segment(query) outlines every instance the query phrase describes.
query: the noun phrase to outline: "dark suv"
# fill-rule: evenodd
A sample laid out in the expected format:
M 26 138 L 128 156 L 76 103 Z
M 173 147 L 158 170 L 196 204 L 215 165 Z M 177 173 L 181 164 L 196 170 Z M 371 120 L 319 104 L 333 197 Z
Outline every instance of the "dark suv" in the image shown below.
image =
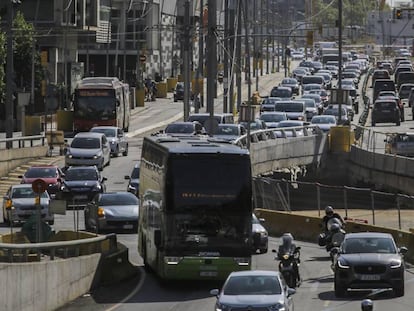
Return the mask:
M 376 123 L 389 123 L 387 122 L 395 123 L 399 127 L 401 120 L 400 109 L 399 109 L 397 101 L 392 99 L 379 99 L 375 101 L 372 109 L 371 120 L 372 126 L 376 126 Z
M 334 273 L 334 288 L 336 297 L 341 297 L 346 295 L 348 289 L 377 289 L 392 288 L 396 296 L 403 296 L 405 291 L 404 288 L 404 269 L 405 271 L 403 256 L 407 251 L 406 247 L 397 248 L 394 240 L 391 234 L 387 233 L 367 232 L 346 234 L 338 253 L 335 257 L 333 265 Z
M 69 205 L 71 204 L 76 205 L 83 205 L 91 201 L 94 196 L 98 193 L 102 193 L 106 191 L 106 187 L 104 182 L 107 178 L 101 176 L 100 172 L 96 166 L 70 166 L 65 172 L 65 179 L 62 185 L 60 194 L 63 199 L 67 200 Z

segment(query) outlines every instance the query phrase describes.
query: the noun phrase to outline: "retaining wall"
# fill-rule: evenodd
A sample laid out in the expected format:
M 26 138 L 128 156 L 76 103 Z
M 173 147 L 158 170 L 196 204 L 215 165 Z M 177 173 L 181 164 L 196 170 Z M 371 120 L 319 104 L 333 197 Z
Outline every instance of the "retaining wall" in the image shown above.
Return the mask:
M 37 146 L 21 148 L 6 149 L 0 150 L 0 177 L 7 176 L 12 170 L 21 165 L 35 158 L 43 157 L 47 155 L 48 147 L 47 145 L 43 146 Z

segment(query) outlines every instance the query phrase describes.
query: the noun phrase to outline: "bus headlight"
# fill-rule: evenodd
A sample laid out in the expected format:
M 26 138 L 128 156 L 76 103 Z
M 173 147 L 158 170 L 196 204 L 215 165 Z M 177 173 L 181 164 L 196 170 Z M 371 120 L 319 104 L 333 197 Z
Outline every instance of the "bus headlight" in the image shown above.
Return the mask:
M 165 257 L 164 258 L 164 262 L 169 265 L 178 265 L 181 261 L 184 258 L 182 257 L 173 257 L 167 256 Z

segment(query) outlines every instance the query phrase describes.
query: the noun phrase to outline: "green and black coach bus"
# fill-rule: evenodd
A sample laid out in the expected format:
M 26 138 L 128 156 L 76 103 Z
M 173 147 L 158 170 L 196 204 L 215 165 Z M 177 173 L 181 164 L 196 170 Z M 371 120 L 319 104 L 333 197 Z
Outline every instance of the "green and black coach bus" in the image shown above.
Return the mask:
M 142 257 L 147 271 L 153 271 L 163 279 L 170 280 L 198 280 L 202 279 L 221 280 L 226 278 L 231 271 L 250 270 L 253 245 L 252 229 L 252 182 L 250 156 L 247 150 L 231 144 L 218 143 L 205 138 L 181 138 L 152 136 L 144 138 L 142 150 L 139 193 L 140 201 L 140 213 L 138 229 L 138 251 Z

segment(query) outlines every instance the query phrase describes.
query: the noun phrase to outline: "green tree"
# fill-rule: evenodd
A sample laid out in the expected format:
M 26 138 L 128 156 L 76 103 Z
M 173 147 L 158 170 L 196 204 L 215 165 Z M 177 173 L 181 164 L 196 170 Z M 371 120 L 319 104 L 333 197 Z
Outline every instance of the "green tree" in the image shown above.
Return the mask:
M 43 71 L 40 62 L 40 53 L 32 47 L 37 44 L 36 43 L 35 33 L 33 25 L 26 22 L 22 13 L 19 10 L 16 14 L 13 24 L 14 30 L 14 54 L 13 58 L 15 75 L 15 82 L 17 87 L 22 88 L 30 89 L 32 76 L 32 52 L 35 50 L 34 60 L 35 62 L 35 85 L 36 89 L 40 88 L 41 79 L 43 78 Z

